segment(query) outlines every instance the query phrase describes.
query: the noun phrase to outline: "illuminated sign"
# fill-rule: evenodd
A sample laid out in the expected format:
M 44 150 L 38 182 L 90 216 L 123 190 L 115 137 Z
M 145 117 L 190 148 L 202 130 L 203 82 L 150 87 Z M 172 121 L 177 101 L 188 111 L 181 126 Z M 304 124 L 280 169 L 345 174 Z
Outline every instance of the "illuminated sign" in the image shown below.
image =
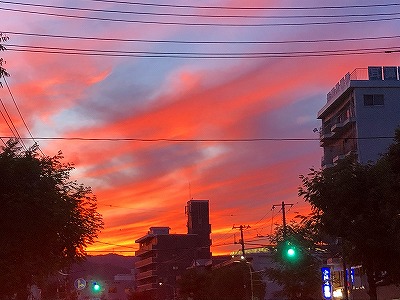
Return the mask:
M 323 291 L 323 295 L 324 299 L 331 299 L 332 295 L 331 275 L 331 271 L 329 267 L 324 267 L 322 268 L 321 269 L 322 273 L 323 287 L 322 285 Z
M 79 278 L 75 280 L 74 285 L 77 290 L 82 290 L 86 287 L 86 283 L 85 279 L 81 278 Z

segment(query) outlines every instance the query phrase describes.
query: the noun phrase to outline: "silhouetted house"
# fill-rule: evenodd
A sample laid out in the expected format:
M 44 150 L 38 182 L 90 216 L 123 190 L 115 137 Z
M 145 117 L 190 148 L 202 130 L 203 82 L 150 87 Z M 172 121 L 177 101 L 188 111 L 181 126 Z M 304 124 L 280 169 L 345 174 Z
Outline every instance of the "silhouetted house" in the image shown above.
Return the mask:
M 364 164 L 370 161 L 376 161 L 381 153 L 386 153 L 388 146 L 392 143 L 395 130 L 400 124 L 400 76 L 398 67 L 368 67 L 368 69 L 357 69 L 345 75 L 327 95 L 327 102 L 318 113 L 317 117 L 322 120 L 322 126 L 320 130 L 320 144 L 324 152 L 321 163 L 322 168 L 331 167 L 339 160 L 350 154 L 355 154 L 359 162 Z
M 211 242 L 210 236 L 211 230 L 211 226 L 209 222 L 209 200 L 189 200 L 185 209 L 188 220 L 187 224 L 188 230 L 188 234 L 169 234 L 170 227 L 151 227 L 148 233 L 134 242 L 139 243 L 139 250 L 135 253 L 138 260 L 135 264 L 137 272 L 136 276 L 137 292 L 145 292 L 149 294 L 149 300 L 158 294 L 171 296 L 175 293 L 177 288 L 176 281 L 188 267 L 194 264 L 198 261 L 211 260 L 211 254 L 210 250 Z

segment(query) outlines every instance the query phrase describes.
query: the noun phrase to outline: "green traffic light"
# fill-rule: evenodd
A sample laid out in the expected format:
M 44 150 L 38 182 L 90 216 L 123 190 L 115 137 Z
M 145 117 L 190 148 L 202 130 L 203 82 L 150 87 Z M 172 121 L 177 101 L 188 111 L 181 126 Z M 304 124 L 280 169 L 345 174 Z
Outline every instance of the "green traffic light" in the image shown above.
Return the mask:
M 287 255 L 290 257 L 295 257 L 296 253 L 296 252 L 293 248 L 289 248 L 287 251 Z
M 96 292 L 100 291 L 101 287 L 100 286 L 98 283 L 94 282 L 92 287 L 94 292 Z
M 280 254 L 281 252 L 282 258 L 283 260 L 289 263 L 297 263 L 300 259 L 300 257 L 301 255 L 297 245 L 290 241 L 284 241 L 281 246 Z

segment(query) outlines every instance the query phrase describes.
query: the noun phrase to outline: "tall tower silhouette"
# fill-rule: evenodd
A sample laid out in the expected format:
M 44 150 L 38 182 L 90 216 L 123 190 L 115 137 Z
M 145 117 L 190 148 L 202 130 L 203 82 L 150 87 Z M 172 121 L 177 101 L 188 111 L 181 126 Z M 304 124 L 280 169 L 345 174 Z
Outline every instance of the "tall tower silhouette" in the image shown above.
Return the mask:
M 188 234 L 194 234 L 198 236 L 198 243 L 196 246 L 198 249 L 197 254 L 199 259 L 206 259 L 211 258 L 211 254 L 210 250 L 211 242 L 210 236 L 211 232 L 211 225 L 209 221 L 209 200 L 189 200 L 185 208 L 188 219 L 187 226 L 188 230 Z

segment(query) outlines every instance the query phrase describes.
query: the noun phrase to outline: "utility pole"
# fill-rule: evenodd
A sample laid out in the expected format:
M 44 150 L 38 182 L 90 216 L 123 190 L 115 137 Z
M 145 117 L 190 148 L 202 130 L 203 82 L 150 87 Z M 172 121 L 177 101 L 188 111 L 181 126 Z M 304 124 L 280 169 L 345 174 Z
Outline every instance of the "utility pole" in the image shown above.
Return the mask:
M 283 225 L 283 237 L 285 240 L 287 233 L 286 218 L 285 207 L 288 206 L 292 207 L 294 205 L 292 204 L 285 204 L 283 200 L 280 205 L 274 205 L 273 204 L 272 209 L 275 209 L 275 207 L 281 206 L 282 215 Z
M 344 275 L 343 274 L 344 282 L 344 298 L 345 300 L 349 300 L 348 282 L 348 278 L 347 269 L 345 258 L 345 250 L 344 239 L 340 237 L 341 248 L 342 256 L 342 264 Z M 350 273 L 349 275 L 351 276 Z
M 251 227 L 249 225 L 245 226 L 243 225 L 237 226 L 233 225 L 232 229 L 239 229 L 240 231 L 241 237 L 240 241 L 242 252 L 242 256 L 245 257 L 245 246 L 243 233 L 243 229 L 247 229 Z

